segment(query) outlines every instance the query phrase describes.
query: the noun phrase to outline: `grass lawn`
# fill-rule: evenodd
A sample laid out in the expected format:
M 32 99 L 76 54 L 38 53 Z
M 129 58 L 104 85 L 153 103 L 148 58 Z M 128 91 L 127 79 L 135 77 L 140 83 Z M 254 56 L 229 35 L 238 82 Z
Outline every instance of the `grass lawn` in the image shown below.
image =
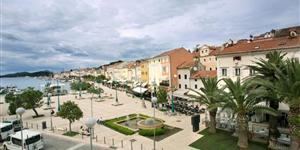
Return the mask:
M 205 150 L 239 150 L 239 148 L 237 145 L 237 138 L 232 136 L 231 137 L 232 133 L 220 130 L 219 131 L 218 129 L 216 134 L 210 134 L 207 128 L 199 133 L 200 134 L 204 135 L 204 136 L 191 144 L 190 146 L 198 149 Z M 249 142 L 249 146 L 248 150 L 268 150 L 267 145 L 259 143 L 253 142 Z
M 69 131 L 63 134 L 63 135 L 72 137 L 77 135 L 78 134 L 80 133 L 72 131 L 71 132 Z

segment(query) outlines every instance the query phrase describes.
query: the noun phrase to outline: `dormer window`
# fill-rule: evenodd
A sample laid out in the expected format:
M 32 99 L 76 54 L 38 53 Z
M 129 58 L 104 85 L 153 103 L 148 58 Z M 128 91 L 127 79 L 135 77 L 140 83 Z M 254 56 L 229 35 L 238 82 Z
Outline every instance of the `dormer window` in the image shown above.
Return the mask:
M 241 56 L 234 56 L 233 59 L 233 61 L 241 61 Z

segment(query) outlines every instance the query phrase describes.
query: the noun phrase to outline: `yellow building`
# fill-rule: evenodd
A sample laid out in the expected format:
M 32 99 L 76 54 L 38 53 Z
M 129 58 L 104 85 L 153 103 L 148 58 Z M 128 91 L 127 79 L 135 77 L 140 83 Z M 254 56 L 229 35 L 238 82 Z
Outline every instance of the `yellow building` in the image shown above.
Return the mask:
M 140 64 L 141 74 L 141 81 L 144 83 L 149 83 L 149 71 L 148 60 L 142 60 Z

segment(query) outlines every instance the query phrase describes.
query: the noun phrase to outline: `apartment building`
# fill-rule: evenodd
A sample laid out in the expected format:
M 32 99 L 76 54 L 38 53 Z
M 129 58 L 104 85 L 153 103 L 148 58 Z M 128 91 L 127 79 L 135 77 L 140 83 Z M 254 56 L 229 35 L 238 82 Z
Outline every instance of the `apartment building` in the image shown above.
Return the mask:
M 198 46 L 194 52 L 198 54 L 193 58 L 199 59 L 199 61 L 205 68 L 204 70 L 212 71 L 217 69 L 216 60 L 216 52 L 220 50 L 221 47 L 212 46 L 204 45 L 202 46 Z
M 176 78 L 177 72 L 177 66 L 181 64 L 186 61 L 191 60 L 193 59 L 193 55 L 184 48 L 178 48 L 171 50 L 160 54 L 148 60 L 149 68 L 149 81 L 152 86 L 154 80 L 156 85 L 161 85 L 169 87 L 176 87 L 177 85 L 177 76 Z

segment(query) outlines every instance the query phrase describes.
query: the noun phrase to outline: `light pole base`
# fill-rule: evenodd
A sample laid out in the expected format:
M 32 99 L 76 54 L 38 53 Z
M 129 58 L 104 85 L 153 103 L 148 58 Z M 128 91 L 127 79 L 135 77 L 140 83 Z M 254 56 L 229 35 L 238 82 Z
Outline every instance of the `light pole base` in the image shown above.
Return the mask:
M 116 103 L 112 104 L 112 106 L 119 106 L 124 104 L 122 103 Z
M 170 112 L 169 115 L 172 116 L 176 116 L 178 114 L 175 112 Z

